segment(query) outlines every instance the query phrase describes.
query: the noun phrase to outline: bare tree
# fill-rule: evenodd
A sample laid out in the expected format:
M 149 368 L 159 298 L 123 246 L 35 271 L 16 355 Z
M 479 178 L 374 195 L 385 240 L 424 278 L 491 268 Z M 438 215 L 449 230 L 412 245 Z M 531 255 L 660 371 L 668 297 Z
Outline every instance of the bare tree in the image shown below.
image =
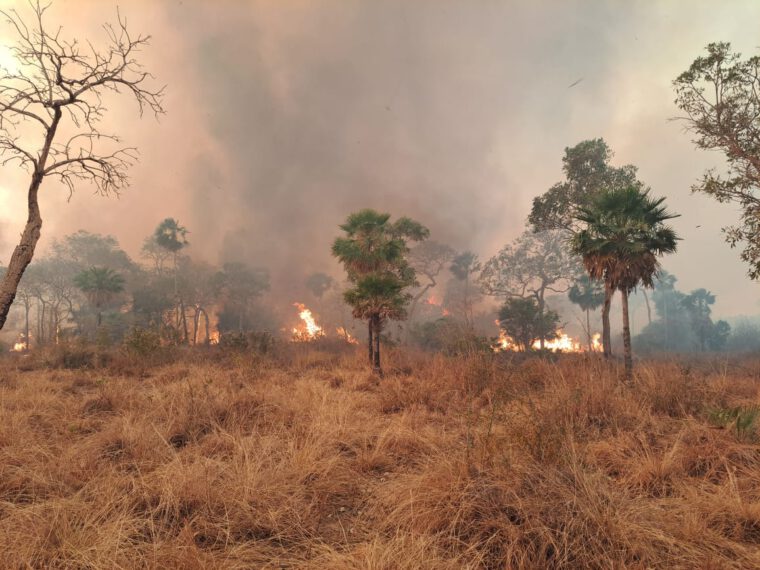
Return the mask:
M 126 171 L 136 161 L 137 149 L 122 146 L 118 136 L 101 131 L 98 126 L 107 112 L 103 97 L 110 93 L 131 95 L 137 103 L 140 115 L 147 109 L 157 116 L 162 113 L 163 88 L 151 89 L 145 85 L 153 78 L 137 61 L 136 56 L 149 40 L 149 36 L 131 37 L 125 20 L 117 13 L 117 25 L 106 24 L 107 46 L 100 50 L 88 41 L 82 46 L 76 39 L 69 41 L 62 38 L 60 27 L 51 33 L 45 28 L 44 16 L 50 5 L 30 0 L 31 16 L 27 22 L 16 10 L 0 11 L 17 38 L 11 50 L 18 64 L 18 70 L 0 69 L 0 166 L 16 163 L 32 175 L 28 189 L 28 218 L 19 242 L 14 251 L 0 285 L 0 330 L 4 325 L 21 277 L 32 259 L 41 232 L 42 220 L 37 195 L 43 180 L 48 177 L 56 178 L 72 192 L 79 183 L 91 183 L 101 195 L 117 194 L 128 183 Z
M 562 230 L 551 230 L 537 233 L 526 231 L 511 244 L 506 245 L 498 254 L 486 262 L 480 277 L 480 282 L 485 293 L 498 297 L 513 298 L 535 298 L 540 315 L 546 310 L 546 293 L 566 293 L 572 284 L 572 279 L 581 271 L 578 257 L 572 254 L 567 247 L 566 238 Z M 540 338 L 542 349 L 545 339 Z
M 418 277 L 424 277 L 424 282 L 420 284 L 418 289 L 414 294 L 408 313 L 408 321 L 412 322 L 416 308 L 421 298 L 426 295 L 428 291 L 437 286 L 437 278 L 446 265 L 454 258 L 455 251 L 447 245 L 428 240 L 411 249 L 409 253 L 409 264 L 415 270 Z

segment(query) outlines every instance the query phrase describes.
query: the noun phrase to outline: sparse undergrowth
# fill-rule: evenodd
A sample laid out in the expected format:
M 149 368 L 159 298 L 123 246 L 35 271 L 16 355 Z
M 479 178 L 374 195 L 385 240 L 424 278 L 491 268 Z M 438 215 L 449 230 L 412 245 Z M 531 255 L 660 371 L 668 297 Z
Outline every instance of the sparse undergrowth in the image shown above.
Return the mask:
M 261 355 L 213 350 L 173 354 L 150 365 L 130 366 L 129 356 L 98 357 L 84 369 L 49 369 L 50 357 L 4 358 L 0 369 L 0 568 L 297 568 L 368 569 L 553 568 L 760 568 L 760 447 L 754 418 L 759 402 L 758 364 L 746 361 L 730 370 L 704 362 L 685 367 L 674 362 L 642 363 L 633 387 L 622 386 L 615 366 L 573 355 L 550 362 L 532 358 L 516 363 L 504 357 L 451 358 L 398 351 L 391 353 L 385 379 L 367 374 L 361 353 L 300 346 Z

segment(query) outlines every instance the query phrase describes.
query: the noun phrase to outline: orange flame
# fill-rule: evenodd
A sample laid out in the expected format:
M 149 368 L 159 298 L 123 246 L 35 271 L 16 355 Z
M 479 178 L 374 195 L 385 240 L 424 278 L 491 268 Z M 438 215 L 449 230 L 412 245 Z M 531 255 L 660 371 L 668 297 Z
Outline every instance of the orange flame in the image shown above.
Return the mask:
M 298 308 L 302 323 L 292 329 L 293 341 L 298 342 L 306 342 L 311 341 L 323 336 L 325 334 L 321 326 L 317 324 L 311 311 L 301 303 L 294 303 L 294 306 Z
M 209 344 L 214 345 L 215 345 L 219 344 L 221 335 L 219 331 L 217 330 L 212 332 L 211 332 L 209 336 Z
M 577 353 L 588 352 L 588 347 L 584 344 L 574 339 L 559 329 L 556 333 L 556 338 L 552 340 L 546 340 L 544 343 L 544 349 L 554 352 L 573 352 Z M 494 352 L 511 351 L 515 351 L 519 350 L 518 345 L 502 330 L 500 330 L 498 339 L 493 347 Z M 591 352 L 599 352 L 602 348 L 599 340 L 601 336 L 599 333 L 593 333 L 592 340 Z M 537 350 L 541 348 L 540 339 L 533 343 L 532 348 Z M 498 319 L 495 323 L 499 324 Z
M 19 336 L 17 342 L 15 342 L 13 346 L 10 350 L 12 352 L 25 352 L 28 348 L 27 344 L 27 340 L 22 332 Z M 31 333 L 29 336 L 31 341 Z
M 352 344 L 359 344 L 359 341 L 355 338 L 343 327 L 337 327 L 336 331 L 338 335 L 342 337 L 347 343 Z
M 433 293 L 425 300 L 426 304 L 430 305 L 434 305 L 438 306 L 441 305 L 441 301 L 436 297 L 434 293 Z

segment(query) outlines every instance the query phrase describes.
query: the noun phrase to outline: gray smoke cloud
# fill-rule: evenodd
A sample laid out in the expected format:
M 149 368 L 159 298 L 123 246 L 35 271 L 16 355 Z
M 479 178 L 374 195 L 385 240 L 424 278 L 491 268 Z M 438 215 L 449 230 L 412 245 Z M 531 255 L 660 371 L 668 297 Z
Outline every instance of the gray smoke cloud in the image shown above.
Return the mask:
M 118 103 L 109 124 L 143 152 L 141 162 L 132 170 L 133 186 L 119 201 L 91 197 L 85 187 L 66 206 L 64 193 L 53 185 L 46 186 L 43 205 L 46 219 L 43 247 L 55 236 L 81 228 L 116 235 L 132 254 L 161 218 L 173 215 L 190 228 L 193 252 L 211 261 L 239 259 L 270 268 L 280 285 L 319 269 L 341 275 L 328 250 L 341 222 L 351 210 L 371 207 L 413 217 L 429 226 L 435 239 L 478 252 L 485 259 L 522 232 L 532 198 L 560 180 L 563 149 L 587 138 L 604 137 L 616 153 L 615 162 L 637 164 L 641 178 L 681 216 L 674 224 L 684 238 L 680 252 L 664 263 L 686 290 L 704 286 L 718 295 L 717 315 L 758 312 L 757 293 L 737 255 L 721 240 L 720 227 L 734 221 L 736 212 L 688 191 L 704 169 L 720 162 L 720 156 L 696 152 L 679 124 L 669 121 L 677 112 L 670 83 L 711 41 L 728 40 L 744 53 L 754 53 L 760 4 L 751 0 L 726 2 L 550 2 L 366 1 L 268 2 L 169 0 L 161 2 L 131 2 L 122 6 L 132 28 L 154 35 L 153 48 L 145 54 L 146 64 L 167 87 L 167 115 L 159 122 L 134 120 L 134 108 Z M 97 25 L 115 14 L 115 3 L 70 0 L 56 3 L 51 17 L 62 20 L 66 32 L 97 37 Z M 23 219 L 23 178 L 11 172 L 0 186 L 1 215 L 10 229 L 4 231 L 3 256 Z

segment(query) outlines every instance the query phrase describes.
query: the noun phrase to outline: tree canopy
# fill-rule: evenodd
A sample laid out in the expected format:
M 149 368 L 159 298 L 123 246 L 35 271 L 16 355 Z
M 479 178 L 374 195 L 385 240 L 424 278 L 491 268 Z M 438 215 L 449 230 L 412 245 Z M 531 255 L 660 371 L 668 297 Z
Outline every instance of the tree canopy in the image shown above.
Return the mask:
M 344 292 L 344 300 L 351 306 L 353 317 L 368 321 L 369 344 L 369 358 L 378 374 L 382 372 L 380 360 L 380 335 L 386 320 L 403 320 L 406 316 L 406 307 L 412 296 L 405 290 L 416 284 L 415 271 L 408 261 L 409 242 L 418 242 L 428 238 L 429 230 L 414 220 L 403 217 L 392 223 L 390 214 L 367 209 L 350 214 L 345 223 L 340 226 L 345 235 L 335 239 L 331 252 L 344 265 L 351 287 Z
M 707 171 L 691 189 L 713 197 L 719 202 L 736 204 L 740 209 L 740 223 L 723 229 L 731 247 L 742 245 L 741 259 L 749 265 L 748 273 L 752 279 L 760 278 L 760 164 L 760 57 L 754 56 L 743 60 L 740 54 L 733 51 L 729 42 L 710 43 L 706 48 L 706 54 L 695 59 L 688 69 L 676 78 L 673 83 L 676 94 L 675 102 L 683 114 L 679 117 L 693 136 L 693 142 L 700 149 L 721 151 L 725 156 L 727 168 L 723 174 L 714 169 Z
M 554 185 L 548 190 L 534 199 L 528 221 L 534 231 L 565 230 L 573 229 L 576 225 L 575 214 L 578 208 L 586 206 L 595 195 L 604 190 L 633 186 L 639 188 L 644 186 L 637 180 L 637 168 L 631 164 L 618 167 L 609 165 L 614 153 L 602 138 L 582 141 L 573 147 L 565 147 L 565 154 L 562 160 L 565 180 Z

